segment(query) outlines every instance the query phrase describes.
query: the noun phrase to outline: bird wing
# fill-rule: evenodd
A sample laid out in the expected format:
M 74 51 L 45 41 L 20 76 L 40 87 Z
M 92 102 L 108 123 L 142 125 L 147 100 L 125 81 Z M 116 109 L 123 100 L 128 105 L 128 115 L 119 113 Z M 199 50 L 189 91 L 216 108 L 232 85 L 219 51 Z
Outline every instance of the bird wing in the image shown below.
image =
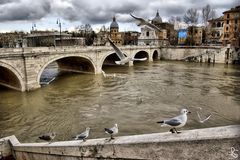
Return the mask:
M 197 110 L 197 115 L 200 122 L 201 120 L 201 118 L 199 112 Z
M 138 20 L 139 23 L 137 24 L 138 26 L 142 25 L 146 25 L 146 21 L 142 18 L 134 16 L 135 15 L 130 14 L 134 19 Z
M 208 117 L 207 115 L 205 119 L 202 119 L 198 111 L 197 112 L 197 113 L 199 120 L 200 123 L 203 123 L 208 120 L 211 116 L 211 114 L 208 115 Z
M 182 123 L 179 119 L 175 118 L 171 118 L 173 119 L 165 120 L 164 123 L 165 124 L 172 126 L 177 126 L 181 124 Z
M 134 61 L 143 61 L 147 60 L 147 57 L 143 57 L 145 58 L 133 58 Z
M 108 36 L 108 41 L 109 41 L 111 46 L 112 46 L 115 51 L 117 55 L 120 59 L 121 60 L 125 59 L 126 57 L 125 56 L 119 48 L 113 43 L 109 37 Z
M 51 137 L 49 133 L 45 134 L 41 136 L 39 136 L 39 140 L 40 139 L 48 141 L 51 140 Z
M 142 25 L 146 25 L 153 29 L 157 31 L 161 31 L 161 29 L 153 24 L 150 23 L 142 18 L 134 16 L 135 15 L 130 14 L 133 18 L 139 21 L 139 22 L 138 26 Z
M 86 131 L 82 133 L 78 135 L 77 135 L 75 139 L 83 139 L 87 137 L 87 135 Z
M 203 123 L 208 120 L 211 116 L 211 114 L 207 116 L 206 117 L 203 121 L 202 119 Z
M 106 128 L 105 127 L 105 132 L 109 134 L 113 134 L 113 130 Z

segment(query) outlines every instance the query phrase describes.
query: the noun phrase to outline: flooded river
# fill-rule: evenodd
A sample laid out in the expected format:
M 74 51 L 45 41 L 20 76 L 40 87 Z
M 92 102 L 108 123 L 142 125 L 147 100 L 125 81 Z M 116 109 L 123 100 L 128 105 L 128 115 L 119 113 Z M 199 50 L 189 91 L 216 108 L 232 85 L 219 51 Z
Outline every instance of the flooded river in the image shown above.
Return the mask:
M 211 65 L 195 63 L 159 61 L 148 63 L 139 63 L 132 67 L 117 66 L 115 67 L 104 67 L 107 77 L 100 75 L 89 75 L 69 73 L 60 75 L 51 83 L 35 91 L 23 93 L 0 87 L 0 137 L 12 135 L 16 135 L 21 142 L 38 142 L 37 137 L 43 133 L 55 131 L 57 134 L 56 140 L 71 140 L 72 137 L 85 129 L 85 127 L 92 127 L 90 138 L 109 137 L 104 132 L 104 127 L 112 127 L 114 123 L 118 123 L 120 132 L 119 135 L 129 135 L 167 131 L 170 129 L 161 127 L 155 122 L 165 118 L 172 117 L 179 113 L 179 109 L 187 108 L 192 112 L 186 125 L 183 129 L 192 129 L 236 124 L 240 124 L 240 67 L 220 64 Z M 209 120 L 202 124 L 198 122 L 198 118 L 196 113 L 199 109 L 201 106 L 203 115 L 212 114 Z

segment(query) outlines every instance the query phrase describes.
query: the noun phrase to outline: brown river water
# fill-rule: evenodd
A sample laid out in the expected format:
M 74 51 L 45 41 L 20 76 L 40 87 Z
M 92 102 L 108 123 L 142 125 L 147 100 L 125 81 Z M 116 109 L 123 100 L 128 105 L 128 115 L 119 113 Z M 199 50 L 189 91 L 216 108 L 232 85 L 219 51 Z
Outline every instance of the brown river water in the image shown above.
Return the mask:
M 102 68 L 109 76 L 78 74 L 74 73 L 60 74 L 52 83 L 34 91 L 22 93 L 2 87 L 0 87 L 0 137 L 12 135 L 16 135 L 20 142 L 38 142 L 38 136 L 44 133 L 55 131 L 57 134 L 56 141 L 71 140 L 73 136 L 83 131 L 87 127 L 91 127 L 90 138 L 96 138 L 109 137 L 104 132 L 104 127 L 112 127 L 115 122 L 119 125 L 119 136 L 149 133 L 164 132 L 169 131 L 169 128 L 160 127 L 156 122 L 163 119 L 177 115 L 182 108 L 187 108 L 193 113 L 188 116 L 188 121 L 182 130 L 221 126 L 227 125 L 240 124 L 240 66 L 235 66 L 220 64 L 211 65 L 195 63 L 180 62 L 157 61 L 148 63 L 138 63 L 131 67 L 118 66 Z M 198 111 L 201 106 L 203 115 L 212 114 L 209 120 L 204 123 L 199 123 L 196 111 Z M 52 76 L 57 73 L 51 73 Z

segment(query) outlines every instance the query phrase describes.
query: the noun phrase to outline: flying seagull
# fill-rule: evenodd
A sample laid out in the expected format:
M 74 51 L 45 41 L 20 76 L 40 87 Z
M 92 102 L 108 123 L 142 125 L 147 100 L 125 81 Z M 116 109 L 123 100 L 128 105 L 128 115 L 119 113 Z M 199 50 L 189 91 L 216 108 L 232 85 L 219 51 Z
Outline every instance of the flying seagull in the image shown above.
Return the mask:
M 55 137 L 56 137 L 56 133 L 54 132 L 50 132 L 52 133 L 47 133 L 40 136 L 39 135 L 39 139 L 47 141 L 49 141 L 50 144 Z
M 187 120 L 187 114 L 190 113 L 192 113 L 186 109 L 182 109 L 181 112 L 181 114 L 180 115 L 173 118 L 157 122 L 157 123 L 161 123 L 162 125 L 160 126 L 165 127 L 163 126 L 173 127 L 170 130 L 170 132 L 175 133 L 182 133 L 178 131 L 177 130 L 176 128 L 178 128 L 182 127 L 186 124 Z
M 142 18 L 134 16 L 135 15 L 130 14 L 132 17 L 138 21 L 138 25 L 137 23 L 138 26 L 145 25 L 155 30 L 156 31 L 160 32 L 162 30 L 160 28 L 151 23 L 150 23 Z
M 211 116 L 211 114 L 208 115 L 204 118 L 206 119 L 202 119 L 198 111 L 197 112 L 198 118 L 200 123 L 203 123 L 208 120 Z M 201 110 L 203 109 L 199 107 L 200 111 Z
M 86 141 L 86 138 L 88 138 L 90 130 L 90 129 L 88 126 L 85 131 L 78 135 L 75 135 L 77 136 L 73 138 L 76 140 L 81 140 Z
M 112 128 L 108 129 L 109 128 L 105 128 L 105 133 L 112 135 L 111 136 L 110 140 L 115 138 L 113 138 L 113 135 L 118 133 L 118 126 L 116 123 Z
M 129 62 L 130 61 L 136 61 L 134 60 L 139 61 L 143 61 L 147 60 L 146 56 L 145 58 L 132 58 L 126 57 L 123 53 L 112 41 L 108 36 L 108 40 L 111 46 L 112 46 L 120 60 L 121 61 L 115 61 L 116 64 L 120 65 L 124 65 L 124 64 Z

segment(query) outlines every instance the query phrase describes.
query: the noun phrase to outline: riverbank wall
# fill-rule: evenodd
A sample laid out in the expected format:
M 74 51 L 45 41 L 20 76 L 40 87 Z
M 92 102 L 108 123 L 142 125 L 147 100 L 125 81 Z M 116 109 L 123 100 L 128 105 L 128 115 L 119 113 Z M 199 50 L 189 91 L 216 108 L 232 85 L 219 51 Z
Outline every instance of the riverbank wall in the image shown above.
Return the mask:
M 196 46 L 197 47 L 193 46 L 194 47 L 188 46 L 172 46 L 174 47 L 169 46 L 167 47 L 161 47 L 160 50 L 160 59 L 165 60 L 182 60 L 199 62 L 214 63 L 227 63 L 225 62 L 229 60 L 229 64 L 231 59 L 230 54 L 227 58 L 226 55 L 227 47 L 215 46 L 202 46 L 204 47 Z
M 117 137 L 113 140 L 110 141 L 109 138 L 95 139 L 90 139 L 85 142 L 81 141 L 67 141 L 47 143 L 20 143 L 15 136 L 12 136 L 5 138 L 5 142 L 9 142 L 1 145 L 0 149 L 2 149 L 3 155 L 5 157 L 13 155 L 17 160 L 60 160 L 77 160 L 81 159 L 85 160 L 102 159 L 115 159 L 150 160 L 195 159 L 209 159 L 213 160 L 226 159 L 236 159 L 240 158 L 240 125 L 227 126 L 192 130 L 184 130 L 179 134 L 173 134 L 169 132 L 138 135 Z

